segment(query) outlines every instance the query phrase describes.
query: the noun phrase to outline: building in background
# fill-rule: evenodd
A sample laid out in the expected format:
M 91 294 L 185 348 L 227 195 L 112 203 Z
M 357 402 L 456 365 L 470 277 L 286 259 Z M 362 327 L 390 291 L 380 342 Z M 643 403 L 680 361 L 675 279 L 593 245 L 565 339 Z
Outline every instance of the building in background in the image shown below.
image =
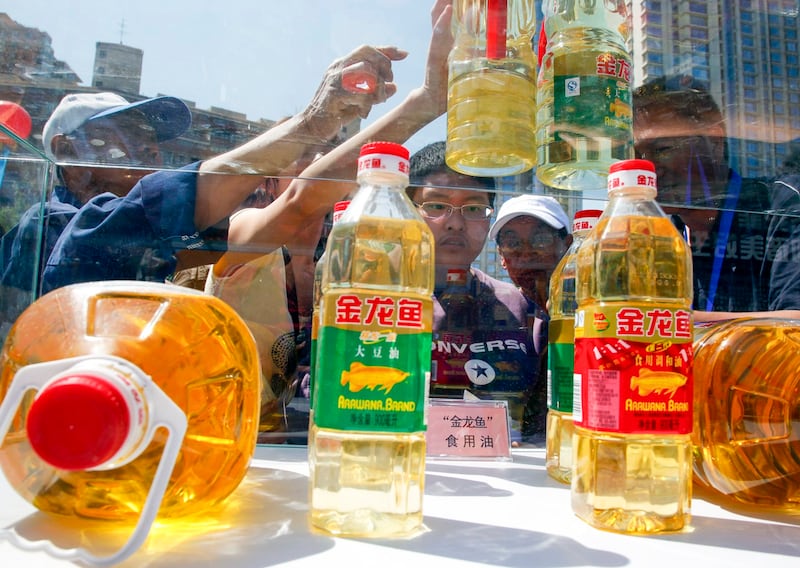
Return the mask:
M 93 71 L 92 86 L 99 90 L 109 90 L 124 93 L 139 94 L 140 90 L 143 56 L 143 50 L 118 43 L 97 42 L 96 47 Z
M 788 152 L 788 142 L 800 137 L 800 51 L 798 46 L 800 31 L 797 0 L 633 0 L 631 4 L 632 26 L 632 48 L 634 59 L 634 85 L 638 86 L 652 77 L 685 73 L 707 83 L 710 91 L 722 109 L 727 122 L 732 165 L 746 177 L 773 176 L 776 164 L 782 163 Z
M 792 142 L 800 137 L 800 19 L 798 15 L 798 0 L 627 0 L 631 21 L 634 88 L 650 79 L 666 75 L 689 75 L 704 82 L 724 113 L 727 125 L 731 165 L 745 177 L 772 177 L 791 151 Z M 486 249 L 476 262 L 480 268 L 498 278 L 508 280 L 499 260 L 494 243 L 487 243 Z M 585 205 L 578 196 L 560 199 L 570 218 Z M 533 183 L 502 180 L 502 190 L 527 189 L 534 192 L 543 192 Z M 495 210 L 511 195 L 498 194 Z M 548 194 L 561 198 L 549 189 Z
M 634 87 L 661 75 L 686 74 L 705 82 L 726 116 L 732 165 L 746 177 L 771 177 L 790 151 L 790 142 L 800 137 L 800 22 L 797 0 L 626 0 L 631 18 Z M 139 94 L 143 54 L 139 48 L 97 41 L 92 84 L 86 87 L 66 62 L 56 59 L 48 33 L 18 24 L 8 14 L 0 13 L 0 98 L 22 104 L 33 118 L 32 144 L 39 145 L 42 125 L 60 100 L 67 92 L 112 90 L 133 101 L 155 95 Z M 255 137 L 275 123 L 270 119 L 249 120 L 243 113 L 222 108 L 198 109 L 194 102 L 185 100 L 193 115 L 192 127 L 183 137 L 163 144 L 165 165 L 174 167 L 215 155 Z M 512 194 L 522 191 L 556 194 L 537 185 L 532 172 L 499 180 L 495 210 Z M 489 243 L 475 264 L 489 274 L 507 280 L 493 242 Z M 566 196 L 561 201 L 569 217 L 584 206 L 580 196 Z M 359 128 L 358 120 L 344 129 L 342 138 L 348 137 Z
M 0 13 L 0 83 L 0 99 L 10 100 L 23 106 L 31 116 L 33 124 L 30 142 L 41 149 L 41 133 L 44 123 L 65 94 L 79 92 L 113 91 L 132 102 L 158 95 L 139 93 L 144 53 L 140 49 L 122 44 L 97 42 L 91 86 L 85 85 L 67 63 L 55 58 L 50 35 L 38 29 L 22 26 L 5 13 Z M 198 109 L 194 102 L 183 99 L 192 112 L 192 126 L 182 137 L 162 144 L 162 156 L 165 167 L 177 167 L 216 155 L 256 137 L 273 125 L 276 121 L 266 119 L 250 120 L 242 113 L 220 108 Z

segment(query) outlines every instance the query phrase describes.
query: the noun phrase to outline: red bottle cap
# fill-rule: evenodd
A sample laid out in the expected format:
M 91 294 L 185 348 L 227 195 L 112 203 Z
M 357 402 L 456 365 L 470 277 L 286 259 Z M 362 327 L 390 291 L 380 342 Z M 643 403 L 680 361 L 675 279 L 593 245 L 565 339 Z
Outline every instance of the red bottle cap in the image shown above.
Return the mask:
M 372 93 L 375 89 L 377 85 L 377 77 L 371 71 L 364 69 L 356 69 L 351 71 L 345 71 L 342 76 L 342 87 L 348 92 L 356 94 L 363 94 Z
M 652 161 L 641 159 L 631 159 L 619 161 L 610 166 L 607 184 L 609 193 L 624 187 L 647 187 L 656 190 L 657 184 L 655 166 Z
M 409 151 L 403 145 L 391 142 L 385 142 L 381 141 L 364 144 L 361 149 L 358 161 L 358 175 L 367 172 L 385 172 L 395 174 L 400 174 L 407 178 L 409 174 Z
M 575 212 L 572 228 L 574 232 L 585 230 L 591 230 L 596 224 L 603 212 L 602 210 L 590 209 L 586 209 Z
M 131 424 L 130 413 L 126 400 L 118 388 L 102 377 L 90 374 L 75 374 L 57 379 L 41 390 L 31 405 L 27 418 L 26 429 L 31 446 L 38 456 L 53 467 L 66 470 L 85 470 L 101 466 L 113 457 L 120 449 L 128 437 Z
M 377 141 L 369 143 L 363 145 L 360 151 L 360 156 L 363 156 L 375 154 L 384 154 L 397 156 L 408 160 L 410 156 L 409 150 L 402 145 L 394 142 Z
M 655 172 L 655 166 L 652 161 L 644 159 L 626 159 L 628 160 L 623 160 L 613 163 L 609 168 L 609 173 L 615 173 L 624 170 L 643 170 L 653 172 Z
M 24 108 L 17 104 L 9 101 L 0 101 L 0 123 L 22 139 L 27 139 L 30 134 L 32 127 L 32 120 L 29 114 Z M 0 131 L 0 143 L 11 143 L 12 141 L 8 136 Z

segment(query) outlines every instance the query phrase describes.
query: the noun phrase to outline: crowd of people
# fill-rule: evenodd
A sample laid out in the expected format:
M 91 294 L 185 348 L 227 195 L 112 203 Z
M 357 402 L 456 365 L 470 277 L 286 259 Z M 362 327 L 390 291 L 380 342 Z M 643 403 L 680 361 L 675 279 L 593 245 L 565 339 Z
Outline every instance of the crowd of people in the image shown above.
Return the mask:
M 343 126 L 396 94 L 392 65 L 406 56 L 400 48 L 361 46 L 329 66 L 311 102 L 300 112 L 247 143 L 215 157 L 174 170 L 155 171 L 160 163 L 159 143 L 181 136 L 189 126 L 192 113 L 180 99 L 163 96 L 132 103 L 113 93 L 69 93 L 56 108 L 42 131 L 43 150 L 58 165 L 56 186 L 46 204 L 29 209 L 2 238 L 0 285 L 0 338 L 35 295 L 73 283 L 102 280 L 150 280 L 200 288 L 231 303 L 250 326 L 259 346 L 265 385 L 261 428 L 266 431 L 286 430 L 286 405 L 298 392 L 302 371 L 307 370 L 314 266 L 324 246 L 326 225 L 334 204 L 354 192 L 356 160 L 361 144 L 378 139 L 403 143 L 446 111 L 447 58 L 452 46 L 450 1 L 433 1 L 432 30 L 425 73 L 419 86 L 377 120 L 345 141 L 338 138 Z M 561 203 L 550 195 L 524 194 L 496 204 L 495 178 L 465 176 L 445 165 L 445 142 L 428 144 L 411 156 L 409 196 L 435 236 L 435 290 L 432 388 L 460 398 L 466 390 L 479 397 L 508 400 L 513 434 L 523 439 L 544 437 L 548 286 L 554 267 L 571 243 L 570 218 Z M 659 202 L 689 239 L 693 255 L 695 311 L 701 321 L 776 310 L 788 318 L 800 314 L 798 226 L 793 220 L 800 209 L 799 173 L 790 160 L 774 179 L 745 179 L 729 163 L 726 127 L 719 106 L 703 85 L 686 77 L 662 78 L 639 87 L 633 94 L 635 152 L 656 164 Z M 469 329 L 454 328 L 446 300 L 451 271 L 463 272 L 470 303 Z M 488 240 L 494 242 L 509 281 L 497 279 L 474 267 Z M 343 79 L 350 69 L 370 68 L 376 85 L 354 93 Z M 492 342 L 504 349 L 467 349 Z

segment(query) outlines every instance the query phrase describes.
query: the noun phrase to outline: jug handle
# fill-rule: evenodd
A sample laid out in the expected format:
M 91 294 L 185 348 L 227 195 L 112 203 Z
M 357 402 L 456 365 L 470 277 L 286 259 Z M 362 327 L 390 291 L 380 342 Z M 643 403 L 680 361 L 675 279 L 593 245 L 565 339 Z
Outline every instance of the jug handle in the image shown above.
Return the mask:
M 118 551 L 106 556 L 96 555 L 84 548 L 61 548 L 46 540 L 30 540 L 19 534 L 11 527 L 0 529 L 0 536 L 22 549 L 43 551 L 56 558 L 67 560 L 77 560 L 97 566 L 108 566 L 118 563 L 132 555 L 144 542 L 156 517 L 182 445 L 187 428 L 186 414 L 150 379 L 142 384 L 150 409 L 150 420 L 138 452 L 142 451 L 150 444 L 157 428 L 164 427 L 169 431 L 161 458 L 137 523 L 127 541 Z M 4 440 L 22 397 L 30 390 L 39 390 L 55 375 L 83 361 L 98 358 L 138 369 L 131 362 L 117 357 L 105 355 L 91 355 L 25 366 L 16 373 L 0 406 L 0 441 Z M 150 378 L 139 370 L 142 376 Z

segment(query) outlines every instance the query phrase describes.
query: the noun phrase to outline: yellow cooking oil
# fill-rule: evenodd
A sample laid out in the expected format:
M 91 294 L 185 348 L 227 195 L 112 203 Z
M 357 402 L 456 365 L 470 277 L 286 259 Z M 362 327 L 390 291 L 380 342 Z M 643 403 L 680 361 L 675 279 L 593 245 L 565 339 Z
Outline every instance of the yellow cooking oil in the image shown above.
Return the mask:
M 690 439 L 692 416 L 692 266 L 688 246 L 655 201 L 655 176 L 652 164 L 643 160 L 630 160 L 609 171 L 609 204 L 595 229 L 577 252 L 577 308 L 575 324 L 575 369 L 573 417 L 575 424 L 571 501 L 576 514 L 591 525 L 608 530 L 640 534 L 681 530 L 690 520 L 692 451 Z
M 119 356 L 139 367 L 187 414 L 187 431 L 158 514 L 163 518 L 203 512 L 228 497 L 244 477 L 255 448 L 260 404 L 260 376 L 255 342 L 243 320 L 221 300 L 178 286 L 140 282 L 97 283 L 74 284 L 51 292 L 30 305 L 10 330 L 1 358 L 0 398 L 4 397 L 15 374 L 27 365 L 90 354 Z M 161 428 L 148 447 L 130 463 L 108 470 L 65 471 L 53 467 L 36 455 L 26 434 L 25 423 L 33 392 L 19 407 L 0 450 L 0 467 L 12 486 L 40 510 L 54 514 L 104 520 L 135 520 L 140 514 L 161 457 L 167 433 Z
M 411 535 L 422 526 L 427 420 L 426 407 L 430 377 L 433 276 L 433 235 L 404 191 L 407 180 L 401 160 L 399 171 L 385 164 L 393 161 L 396 144 L 368 153 L 358 181 L 362 184 L 342 218 L 334 225 L 327 244 L 322 275 L 321 323 L 317 340 L 317 376 L 312 378 L 314 407 L 309 446 L 311 525 L 316 530 L 333 535 L 371 537 Z

